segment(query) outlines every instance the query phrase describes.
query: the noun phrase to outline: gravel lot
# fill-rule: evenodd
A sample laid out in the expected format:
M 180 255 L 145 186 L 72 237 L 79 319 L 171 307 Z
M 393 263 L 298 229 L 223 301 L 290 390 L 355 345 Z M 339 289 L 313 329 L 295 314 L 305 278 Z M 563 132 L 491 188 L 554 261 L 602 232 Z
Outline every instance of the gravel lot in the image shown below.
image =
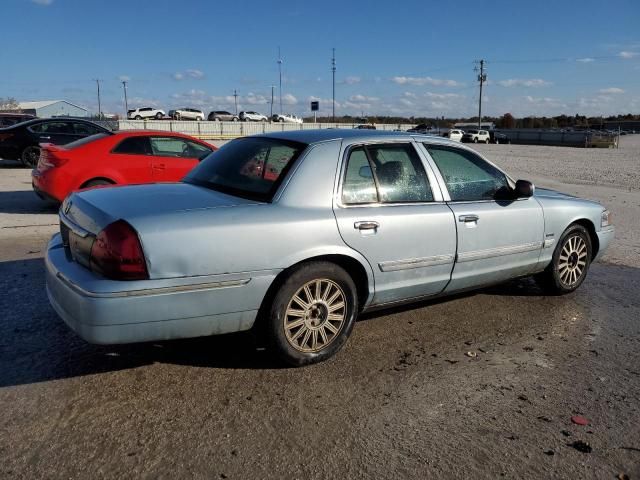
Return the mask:
M 619 151 L 511 145 L 481 145 L 476 148 L 518 178 L 603 202 L 613 211 L 617 238 L 600 264 L 595 264 L 582 288 L 566 297 L 546 297 L 527 279 L 474 293 L 370 315 L 359 321 L 345 350 L 330 362 L 302 369 L 281 368 L 246 335 L 108 348 L 88 345 L 70 332 L 49 306 L 45 294 L 42 256 L 46 241 L 57 228 L 55 211 L 42 205 L 30 190 L 29 172 L 0 160 L 0 456 L 0 478 L 71 478 L 160 477 L 231 478 L 499 478 L 614 478 L 623 473 L 634 479 L 640 477 L 640 224 L 640 136 L 623 137 Z M 577 414 L 590 423 L 583 427 L 570 421 Z

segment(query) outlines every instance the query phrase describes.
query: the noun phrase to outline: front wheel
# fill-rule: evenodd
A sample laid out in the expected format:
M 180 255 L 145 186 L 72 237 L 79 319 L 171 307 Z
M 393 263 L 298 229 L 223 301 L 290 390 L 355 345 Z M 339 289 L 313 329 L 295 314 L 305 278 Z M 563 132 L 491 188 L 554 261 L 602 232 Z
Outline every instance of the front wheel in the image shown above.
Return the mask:
M 485 142 L 485 144 L 489 144 L 490 143 L 489 139 L 486 139 Z
M 37 166 L 40 156 L 41 152 L 39 146 L 27 146 L 23 151 L 21 155 L 21 162 L 27 167 L 34 168 Z
M 478 143 L 478 139 L 476 136 L 473 140 L 473 143 Z
M 330 358 L 344 346 L 352 330 L 357 314 L 358 299 L 355 285 L 349 274 L 339 266 L 328 262 L 311 262 L 300 266 L 291 273 L 277 292 L 271 306 L 269 318 L 269 335 L 271 344 L 278 356 L 287 363 L 293 366 L 301 366 L 319 362 Z
M 136 115 L 134 119 L 137 120 L 142 120 L 142 117 L 140 115 Z
M 162 113 L 158 112 L 155 116 L 156 119 L 159 120 L 163 118 L 163 117 Z
M 592 245 L 588 231 L 582 225 L 574 224 L 563 233 L 554 251 L 550 265 L 541 273 L 535 277 L 538 284 L 548 293 L 558 295 L 570 293 L 577 289 L 585 279 L 591 262 L 592 252 Z

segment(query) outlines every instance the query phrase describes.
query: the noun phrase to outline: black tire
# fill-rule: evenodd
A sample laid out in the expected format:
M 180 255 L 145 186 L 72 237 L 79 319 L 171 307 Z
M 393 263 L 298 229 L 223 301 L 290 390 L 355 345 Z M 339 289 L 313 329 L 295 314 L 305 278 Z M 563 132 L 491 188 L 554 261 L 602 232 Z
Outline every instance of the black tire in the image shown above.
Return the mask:
M 175 113 L 174 116 L 174 120 L 178 121 L 179 119 L 180 121 L 180 115 L 179 113 Z M 157 119 L 157 114 L 156 117 Z
M 39 146 L 28 146 L 22 151 L 20 159 L 23 165 L 30 168 L 34 168 L 37 166 L 40 156 L 41 150 Z
M 479 138 L 475 137 L 474 136 L 473 143 L 478 143 L 478 139 Z
M 490 143 L 489 139 L 486 139 L 485 142 L 485 144 L 489 144 Z
M 561 295 L 573 292 L 582 284 L 587 275 L 592 257 L 592 245 L 589 233 L 585 227 L 577 224 L 572 224 L 564 231 L 554 251 L 551 262 L 544 271 L 534 277 L 539 286 L 548 294 Z
M 142 120 L 142 117 L 139 115 L 138 115 L 133 118 L 136 120 Z
M 233 122 L 237 122 L 239 120 L 238 117 L 233 117 L 232 120 Z
M 156 119 L 159 120 L 163 118 L 163 117 L 162 113 L 158 112 L 155 116 Z
M 89 181 L 84 184 L 82 188 L 91 188 L 99 186 L 111 185 L 115 184 L 113 182 L 103 179 L 95 179 Z
M 298 367 L 323 361 L 331 357 L 343 347 L 352 331 L 358 311 L 358 302 L 356 286 L 348 273 L 339 266 L 329 262 L 318 261 L 300 265 L 291 272 L 277 292 L 270 307 L 267 330 L 270 344 L 277 356 L 289 365 Z M 295 300 L 296 297 L 307 304 L 306 308 Z M 301 320 L 302 324 L 287 327 Z M 318 292 L 318 281 L 321 287 Z M 312 298 L 307 298 L 310 292 Z
M 498 138 L 497 140 L 496 138 L 495 143 L 495 144 L 499 144 L 500 143 Z

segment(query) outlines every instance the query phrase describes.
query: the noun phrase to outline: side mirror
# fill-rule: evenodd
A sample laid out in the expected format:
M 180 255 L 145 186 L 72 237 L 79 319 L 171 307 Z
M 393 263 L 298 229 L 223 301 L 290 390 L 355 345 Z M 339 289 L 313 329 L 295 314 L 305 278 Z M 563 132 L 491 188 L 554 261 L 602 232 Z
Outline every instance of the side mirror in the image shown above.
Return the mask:
M 535 191 L 535 187 L 533 183 L 525 180 L 517 180 L 515 187 L 515 192 L 516 198 L 527 198 L 532 197 Z
M 363 178 L 372 178 L 373 176 L 370 166 L 366 165 L 368 166 L 364 166 L 359 169 L 359 176 Z

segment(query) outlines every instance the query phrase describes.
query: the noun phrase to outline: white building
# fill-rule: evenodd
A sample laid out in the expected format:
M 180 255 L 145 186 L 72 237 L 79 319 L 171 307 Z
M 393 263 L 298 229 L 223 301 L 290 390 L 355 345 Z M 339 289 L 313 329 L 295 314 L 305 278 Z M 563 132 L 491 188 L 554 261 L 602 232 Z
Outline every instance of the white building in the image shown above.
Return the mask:
M 57 116 L 88 117 L 89 113 L 87 109 L 64 100 L 51 100 L 47 101 L 18 102 L 18 109 L 24 113 L 29 113 L 41 118 L 47 118 Z

